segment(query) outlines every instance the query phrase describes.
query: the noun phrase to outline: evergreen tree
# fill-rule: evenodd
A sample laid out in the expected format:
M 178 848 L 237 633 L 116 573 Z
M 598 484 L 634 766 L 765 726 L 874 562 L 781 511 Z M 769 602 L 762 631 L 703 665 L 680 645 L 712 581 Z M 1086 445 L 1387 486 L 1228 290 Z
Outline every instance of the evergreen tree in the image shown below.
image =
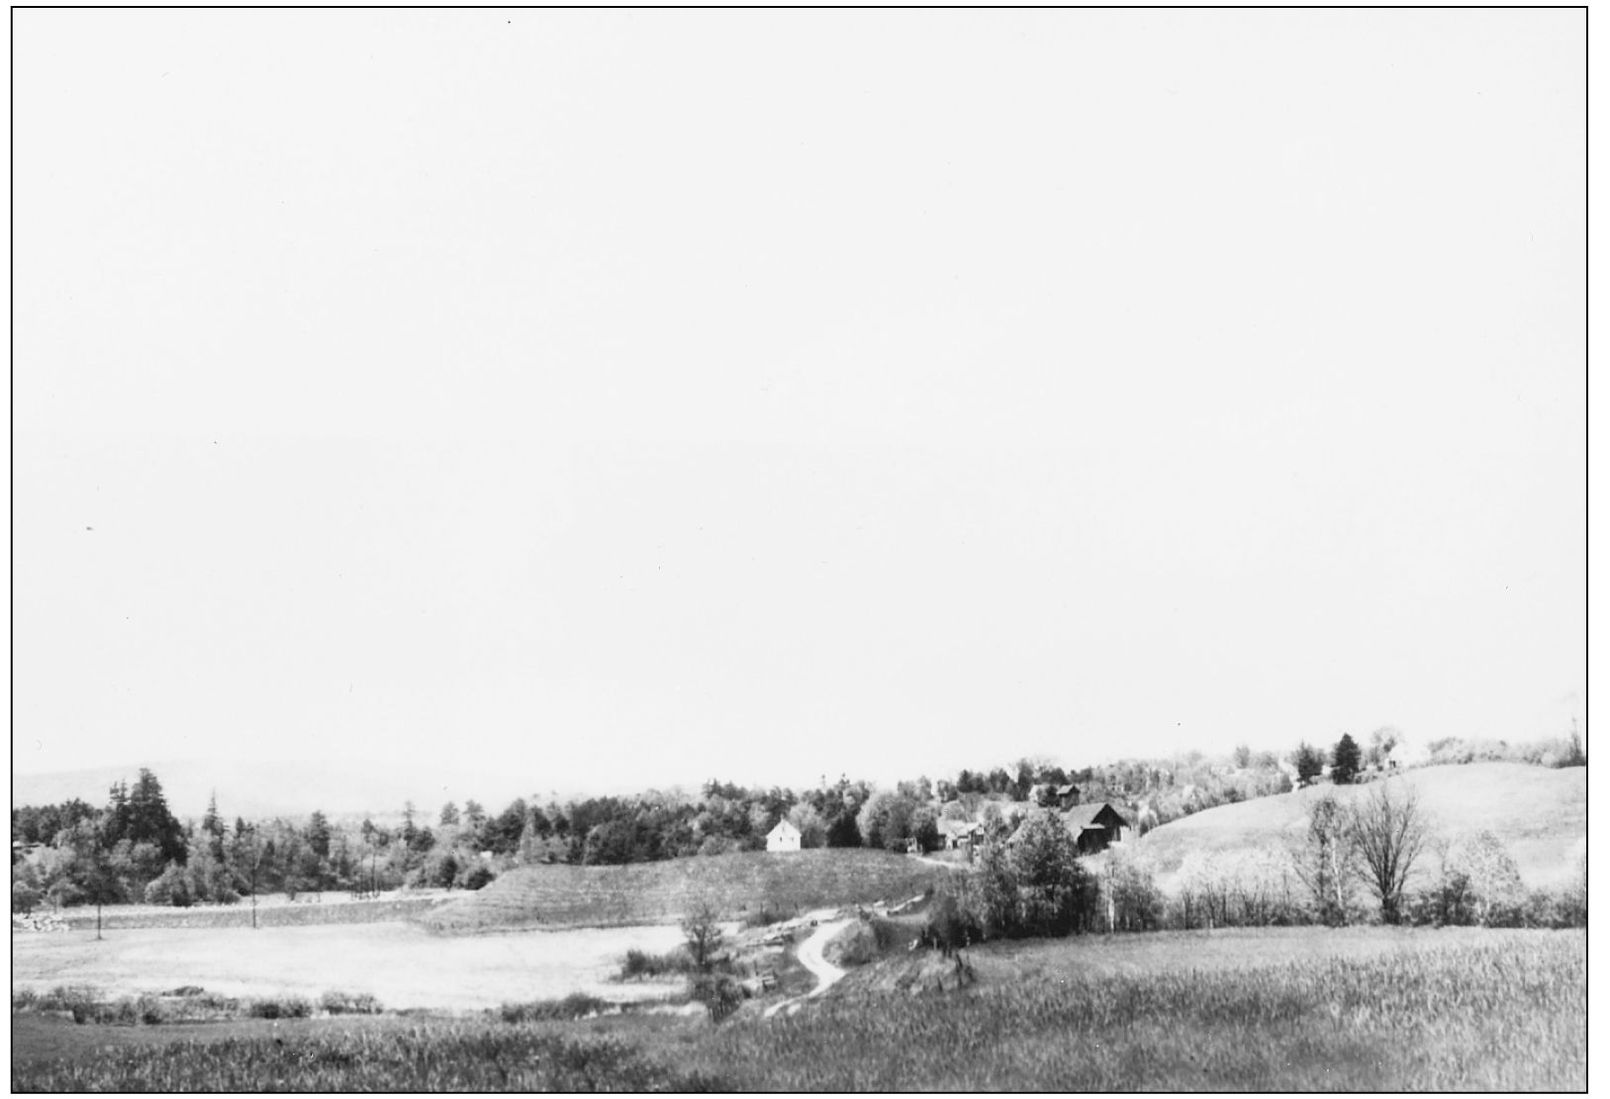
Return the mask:
M 1315 748 L 1304 741 L 1299 746 L 1293 757 L 1293 763 L 1297 772 L 1297 783 L 1299 787 L 1310 785 L 1321 775 L 1324 764 L 1323 755 Z
M 1361 754 L 1359 747 L 1349 734 L 1344 733 L 1333 749 L 1331 765 L 1331 777 L 1334 784 L 1341 785 L 1353 784 L 1359 771 Z

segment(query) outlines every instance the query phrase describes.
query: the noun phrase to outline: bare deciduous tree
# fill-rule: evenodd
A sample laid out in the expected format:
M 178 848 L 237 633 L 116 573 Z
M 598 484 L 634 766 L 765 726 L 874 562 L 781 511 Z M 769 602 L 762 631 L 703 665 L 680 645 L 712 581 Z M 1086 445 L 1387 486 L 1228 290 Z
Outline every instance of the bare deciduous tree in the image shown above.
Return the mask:
M 1357 867 L 1357 851 L 1351 836 L 1348 814 L 1334 796 L 1328 793 L 1314 802 L 1305 839 L 1292 852 L 1292 867 L 1298 877 L 1312 894 L 1318 916 L 1326 925 L 1337 926 L 1346 923 L 1352 906 L 1353 885 Z
M 1361 875 L 1379 901 L 1383 921 L 1392 924 L 1400 922 L 1404 889 L 1409 875 L 1428 840 L 1428 823 L 1413 789 L 1400 781 L 1378 784 L 1367 799 L 1355 806 L 1351 815 L 1352 845 L 1357 854 Z

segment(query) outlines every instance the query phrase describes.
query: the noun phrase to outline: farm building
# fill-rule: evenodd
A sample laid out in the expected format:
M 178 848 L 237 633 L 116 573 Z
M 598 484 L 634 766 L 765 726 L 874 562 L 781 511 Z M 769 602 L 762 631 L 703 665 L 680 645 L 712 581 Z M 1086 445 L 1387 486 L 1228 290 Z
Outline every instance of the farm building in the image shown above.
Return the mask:
M 944 849 L 953 850 L 961 848 L 970 843 L 975 844 L 982 840 L 984 828 L 981 823 L 973 821 L 942 820 L 937 823 Z
M 772 852 L 798 852 L 801 848 L 801 832 L 789 821 L 783 818 L 770 832 L 767 837 L 767 851 Z
M 1129 822 L 1106 801 L 1075 806 L 1064 812 L 1063 818 L 1081 854 L 1095 854 L 1113 844 L 1122 843 L 1130 826 Z

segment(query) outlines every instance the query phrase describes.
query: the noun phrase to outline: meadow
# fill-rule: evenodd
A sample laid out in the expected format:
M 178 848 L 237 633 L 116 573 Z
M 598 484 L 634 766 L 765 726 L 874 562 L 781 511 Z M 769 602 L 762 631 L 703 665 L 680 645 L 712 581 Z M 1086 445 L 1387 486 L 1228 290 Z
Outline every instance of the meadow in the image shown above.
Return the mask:
M 170 1041 L 162 1027 L 141 1028 L 152 1040 L 116 1045 L 92 1058 L 30 1054 L 30 1038 L 14 1046 L 13 1090 L 573 1090 L 1576 1090 L 1586 1087 L 1586 937 L 1584 932 L 1307 928 L 1090 937 L 1054 942 L 992 944 L 969 951 L 979 980 L 961 991 L 891 990 L 887 978 L 911 961 L 898 954 L 864 968 L 797 1014 L 763 1021 L 754 1003 L 720 1026 L 698 1019 L 622 1015 L 575 1022 L 502 1022 L 494 1018 L 419 1020 L 315 1020 L 276 1033 Z

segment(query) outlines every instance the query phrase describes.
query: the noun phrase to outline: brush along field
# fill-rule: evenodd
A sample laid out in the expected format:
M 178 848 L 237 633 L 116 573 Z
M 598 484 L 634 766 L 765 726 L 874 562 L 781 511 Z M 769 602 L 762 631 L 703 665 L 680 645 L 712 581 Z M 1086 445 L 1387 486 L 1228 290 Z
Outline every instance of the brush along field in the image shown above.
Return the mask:
M 1579 1090 L 1586 1086 L 1586 937 L 1583 932 L 1305 928 L 1084 938 L 1054 942 L 994 944 L 968 952 L 979 979 L 958 992 L 895 987 L 886 978 L 912 963 L 900 952 L 856 972 L 796 1014 L 766 1020 L 753 1002 L 719 1027 L 703 1019 L 619 1016 L 569 1023 L 502 1023 L 489 1019 L 407 1020 L 342 1029 L 311 1027 L 207 1042 L 164 1041 L 161 1027 L 147 1028 L 152 1040 L 82 1056 L 13 1058 L 13 1090 L 482 1090 L 573 1089 L 799 1091 L 908 1090 Z
M 893 853 L 856 849 L 818 849 L 785 854 L 753 852 L 616 866 L 539 866 L 510 870 L 481 890 L 434 907 L 421 922 L 438 931 L 467 932 L 513 927 L 611 926 L 675 922 L 697 901 L 709 899 L 730 919 L 766 909 L 785 916 L 821 907 L 903 900 L 922 893 L 954 870 Z
M 92 931 L 55 934 L 12 934 L 12 989 L 41 992 L 63 985 L 88 986 L 107 996 L 136 995 L 192 985 L 226 996 L 294 995 L 315 998 L 329 990 L 375 995 L 387 1008 L 473 1009 L 583 992 L 615 1000 L 662 998 L 664 986 L 611 983 L 628 948 L 663 953 L 683 941 L 679 929 L 669 926 L 574 930 L 554 933 L 540 931 L 468 937 L 441 937 L 409 923 L 372 923 L 297 927 L 110 930 L 97 942 Z

